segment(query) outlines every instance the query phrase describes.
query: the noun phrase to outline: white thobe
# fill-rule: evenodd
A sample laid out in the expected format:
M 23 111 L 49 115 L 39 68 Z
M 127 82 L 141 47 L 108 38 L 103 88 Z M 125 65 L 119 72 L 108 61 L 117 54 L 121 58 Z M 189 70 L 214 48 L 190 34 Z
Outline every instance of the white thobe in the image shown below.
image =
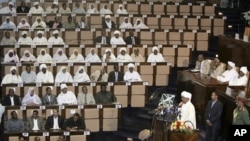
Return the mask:
M 13 37 L 7 38 L 3 37 L 1 41 L 1 45 L 15 45 L 16 43 L 16 39 Z
M 148 57 L 147 62 L 165 62 L 165 61 L 161 53 L 159 53 L 156 55 L 153 53 L 151 53 Z
M 46 24 L 44 21 L 39 22 L 41 23 L 35 22 L 33 23 L 31 27 L 31 28 L 46 28 L 47 25 Z M 38 27 L 38 26 L 39 26 L 40 27 Z
M 50 5 L 48 8 L 47 6 L 46 13 L 57 13 L 58 12 L 58 8 L 52 8 Z
M 246 75 L 243 76 L 238 78 L 239 79 L 229 81 L 229 86 L 247 86 L 248 79 Z M 246 93 L 245 92 L 244 90 L 239 90 L 239 97 L 243 97 L 244 98 Z M 230 87 L 227 87 L 226 92 L 226 94 L 231 96 L 232 90 Z
M 137 81 L 142 81 L 141 77 L 138 72 L 134 71 L 132 73 L 129 71 L 127 71 L 124 75 L 124 81 L 132 81 L 130 82 Z
M 40 14 L 44 12 L 43 8 L 40 6 L 37 7 L 39 8 L 32 7 L 30 8 L 29 13 L 32 14 Z
M 132 60 L 131 56 L 127 54 L 123 55 L 119 54 L 117 57 L 117 62 L 132 62 Z
M 116 62 L 116 58 L 114 54 L 112 52 L 110 56 L 109 62 Z M 104 54 L 102 60 L 103 62 L 107 62 L 105 61 L 106 59 L 106 54 Z
M 196 117 L 194 105 L 189 101 L 187 103 L 183 104 L 180 110 L 181 117 L 180 120 L 184 122 L 187 121 L 191 121 L 193 125 L 193 128 L 196 129 Z M 192 125 L 189 123 L 186 124 L 186 125 L 191 127 L 192 129 Z
M 26 94 L 23 99 L 22 101 L 22 105 L 34 105 L 32 104 L 38 105 L 42 104 L 41 100 L 38 95 L 34 94 L 32 95 L 34 96 L 30 96 L 30 94 Z
M 123 22 L 119 27 L 121 29 L 128 29 L 133 28 L 132 24 L 128 22 L 128 23 Z
M 5 7 L 0 9 L 0 14 L 11 14 L 16 13 L 16 9 L 14 7 L 11 9 L 10 10 L 9 6 L 7 6 Z
M 117 44 L 124 45 L 126 44 L 122 37 L 117 37 L 119 38 L 113 37 L 112 37 L 110 41 L 110 44 L 115 45 L 115 44 L 119 45 Z
M 116 14 L 128 14 L 128 13 L 126 9 L 122 9 L 121 11 L 121 9 L 117 9 Z
M 52 57 L 48 54 L 46 53 L 45 55 L 41 55 L 41 53 L 37 58 L 37 62 L 40 63 L 51 63 L 52 61 Z
M 89 93 L 85 94 L 81 92 L 82 93 L 79 93 L 77 97 L 77 101 L 78 103 L 76 104 L 96 104 L 95 100 L 92 93 Z
M 97 54 L 92 55 L 91 53 L 87 55 L 85 59 L 85 62 L 101 62 L 101 60 Z
M 39 38 L 40 37 L 35 37 L 33 40 L 33 44 L 40 45 L 47 45 L 48 43 L 47 39 L 45 37 Z
M 5 111 L 5 106 L 3 106 L 0 102 L 0 123 L 1 125 L 2 116 Z
M 217 81 L 218 80 L 222 82 L 226 82 L 236 80 L 238 78 L 238 74 L 236 70 L 234 69 L 230 69 L 232 70 L 227 70 L 223 72 L 220 76 L 217 77 Z
M 87 12 L 89 14 L 98 14 L 100 12 L 95 8 L 91 9 L 88 9 Z
M 70 73 L 68 72 L 62 73 L 64 72 L 58 72 L 55 78 L 55 82 L 62 83 L 63 82 L 68 83 L 72 83 L 73 81 L 73 79 Z
M 72 13 L 77 13 L 81 14 L 85 13 L 85 10 L 81 7 L 77 8 L 76 6 L 74 9 L 73 7 Z
M 59 8 L 59 13 L 63 13 L 61 14 L 67 13 L 71 13 L 71 12 L 70 8 L 66 7 L 68 8 L 64 9 L 62 8 L 63 7 Z
M 64 43 L 63 39 L 60 37 L 55 38 L 54 36 L 53 36 L 49 38 L 48 43 L 48 44 L 57 45 L 63 45 Z
M 43 83 L 54 83 L 54 77 L 52 73 L 47 70 L 46 73 L 44 73 L 41 71 L 37 74 L 36 78 L 36 82 Z
M 0 27 L 0 29 L 15 29 L 16 27 L 16 26 L 13 22 L 9 21 L 11 22 L 3 22 Z
M 68 104 L 77 104 L 77 100 L 75 94 L 73 92 L 69 91 L 65 92 L 67 93 L 62 93 L 62 92 L 58 95 L 57 100 L 59 105 Z
M 31 37 L 25 37 L 27 38 L 20 37 L 18 40 L 18 44 L 23 45 L 31 45 L 33 41 L 32 41 Z
M 69 59 L 69 62 L 84 62 L 84 57 L 80 54 L 77 55 L 77 56 L 74 54 L 72 54 Z
M 78 71 L 74 77 L 74 82 L 89 82 L 90 80 L 90 78 L 86 72 L 80 73 Z
M 109 9 L 102 8 L 100 11 L 100 14 L 112 14 L 112 11 Z
M 17 83 L 23 83 L 22 79 L 21 79 L 20 75 L 16 75 L 8 74 L 7 75 L 6 74 L 2 80 L 2 84 L 6 84 Z

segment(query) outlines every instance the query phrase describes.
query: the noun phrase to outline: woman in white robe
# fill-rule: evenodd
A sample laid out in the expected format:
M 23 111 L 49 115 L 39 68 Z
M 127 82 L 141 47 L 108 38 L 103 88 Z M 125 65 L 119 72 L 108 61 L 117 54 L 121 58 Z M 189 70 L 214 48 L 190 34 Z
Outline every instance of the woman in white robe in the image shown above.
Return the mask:
M 126 49 L 127 48 L 124 47 L 120 48 L 120 53 L 117 57 L 117 62 L 132 62 L 132 59 L 130 55 L 128 54 L 126 54 Z
M 152 53 L 148 56 L 147 62 L 165 62 L 165 60 L 162 55 L 163 54 L 159 53 L 159 48 L 156 46 L 155 45 L 152 49 Z
M 72 54 L 69 59 L 69 62 L 84 62 L 84 58 L 82 54 L 81 55 L 77 49 L 74 49 Z
M 105 53 L 102 58 L 102 62 L 116 62 L 116 58 L 114 54 L 113 54 L 111 49 L 107 49 L 106 48 Z
M 118 10 L 117 8 L 116 14 L 128 14 L 127 10 L 122 6 L 124 5 L 119 5 Z
M 17 28 L 22 29 L 29 29 L 30 28 L 30 24 L 28 22 L 25 18 L 21 18 L 20 22 L 18 23 Z
M 124 21 L 120 24 L 119 28 L 122 29 L 129 29 L 133 28 L 133 25 L 129 22 L 129 18 L 128 17 L 124 17 Z
M 86 55 L 85 62 L 101 62 L 101 60 L 99 56 L 95 53 L 95 49 L 93 47 L 92 49 L 91 47 L 90 52 L 87 56 Z
M 96 9 L 98 8 L 94 8 L 96 7 L 92 4 L 90 4 L 88 10 L 87 9 L 87 14 L 98 14 L 100 12 Z
M 68 57 L 66 55 L 63 51 L 64 50 L 60 48 L 59 47 L 53 57 L 53 61 L 56 62 L 67 62 L 68 61 Z
M 46 50 L 45 49 L 41 49 L 40 52 L 40 53 L 37 58 L 37 62 L 40 63 L 51 63 L 52 62 L 52 58 L 50 54 L 46 53 Z
M 16 25 L 11 21 L 9 16 L 8 15 L 5 19 L 5 21 L 1 24 L 0 29 L 15 29 L 16 27 Z
M 100 10 L 100 14 L 105 14 L 103 15 L 108 14 L 112 14 L 113 12 L 109 9 L 107 4 L 104 4 L 102 8 Z
M 32 87 L 30 87 L 27 92 L 22 101 L 22 105 L 28 105 L 26 106 L 37 105 L 41 105 L 42 103 L 42 102 L 39 96 L 34 92 L 34 88 Z
M 55 80 L 55 82 L 62 83 L 72 83 L 73 81 L 72 75 L 68 72 L 65 66 L 62 66 L 59 71 L 56 75 Z
M 18 63 L 19 62 L 19 58 L 15 52 L 15 51 L 11 49 L 9 50 L 8 51 L 5 55 L 4 58 L 4 63 Z
M 128 70 L 129 71 L 125 72 L 124 77 L 124 81 L 128 81 L 133 82 L 138 81 L 142 81 L 140 74 L 136 71 L 134 71 L 134 69 L 135 65 L 132 63 L 130 63 L 126 66 L 128 66 Z
M 5 75 L 2 80 L 2 84 L 6 84 L 19 83 L 23 83 L 21 76 L 17 73 L 17 68 L 14 66 L 13 65 L 10 69 L 10 73 Z
M 143 23 L 141 19 L 137 18 L 139 19 L 136 19 L 136 21 L 134 25 L 134 28 L 137 29 L 148 29 L 148 26 L 147 26 Z
M 36 57 L 32 54 L 31 53 L 29 50 L 25 50 L 23 53 L 23 55 L 20 60 L 20 62 L 35 62 L 36 61 Z
M 47 45 L 48 43 L 48 42 L 47 38 L 43 36 L 44 32 L 42 31 L 37 31 L 37 36 L 33 39 L 32 43 L 36 45 Z
M 88 74 L 86 72 L 83 66 L 79 66 L 74 76 L 74 80 L 72 81 L 77 82 L 90 82 L 90 78 Z
M 105 69 L 106 68 L 101 68 L 101 70 L 96 70 L 92 73 L 90 77 L 91 77 L 91 81 L 100 82 L 107 82 L 108 80 L 108 75 Z
M 46 28 L 46 24 L 43 20 L 42 22 L 42 18 L 39 16 L 37 17 L 36 17 L 35 21 L 32 25 L 32 28 Z

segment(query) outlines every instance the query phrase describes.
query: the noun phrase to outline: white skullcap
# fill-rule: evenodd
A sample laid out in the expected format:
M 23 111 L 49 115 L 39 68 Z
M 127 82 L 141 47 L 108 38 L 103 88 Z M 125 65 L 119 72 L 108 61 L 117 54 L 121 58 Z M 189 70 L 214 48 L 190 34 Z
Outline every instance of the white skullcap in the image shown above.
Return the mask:
M 25 34 L 27 35 L 27 31 L 22 31 L 22 35 L 26 35 Z
M 16 89 L 13 87 L 11 88 L 9 89 L 12 89 L 15 93 Z
M 106 15 L 105 18 L 106 19 L 111 19 L 111 16 L 110 15 Z
M 39 5 L 39 2 L 34 2 L 33 5 L 36 6 L 34 5 Z
M 155 50 L 159 51 L 159 48 L 156 46 L 155 45 L 152 49 L 152 52 L 156 51 Z
M 123 47 L 122 48 L 121 47 L 119 51 L 121 52 L 124 51 L 126 52 L 126 48 L 124 47 Z
M 13 7 L 14 4 L 11 0 L 8 4 L 8 5 L 12 5 Z
M 186 91 L 182 91 L 181 96 L 187 98 L 189 98 L 191 101 L 192 94 Z
M 54 34 L 58 34 L 60 32 L 58 30 L 54 30 L 53 33 Z
M 234 68 L 235 67 L 235 63 L 231 62 L 233 61 L 228 61 L 228 65 Z
M 248 71 L 246 66 L 242 66 L 240 69 L 240 71 L 244 73 L 246 75 Z
M 10 71 L 16 70 L 18 69 L 14 66 L 13 65 L 10 69 Z
M 134 67 L 133 68 L 136 66 L 132 63 L 129 63 L 128 66 L 128 68 Z
M 47 86 L 47 88 L 51 88 L 49 89 L 53 90 L 53 87 L 51 86 Z
M 108 48 L 105 50 L 105 53 L 110 52 L 112 52 L 112 50 Z
M 114 34 L 119 34 L 120 36 L 120 31 L 116 30 L 115 29 Z
M 56 1 L 54 1 L 53 4 L 58 5 L 58 2 Z
M 44 32 L 39 30 L 37 33 L 37 35 L 40 34 L 44 34 Z
M 41 64 L 39 68 L 40 68 L 41 71 L 43 68 L 47 68 L 46 64 Z
M 10 19 L 10 16 L 8 16 L 4 19 Z
M 61 84 L 60 87 L 62 89 L 67 88 L 67 85 L 65 84 Z

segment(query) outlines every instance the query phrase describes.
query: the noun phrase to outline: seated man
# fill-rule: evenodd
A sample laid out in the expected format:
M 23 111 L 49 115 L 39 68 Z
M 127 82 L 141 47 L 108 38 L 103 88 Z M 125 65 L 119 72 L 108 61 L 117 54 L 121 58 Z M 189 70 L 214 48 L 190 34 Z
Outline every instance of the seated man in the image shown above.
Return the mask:
M 8 4 L 9 5 L 0 9 L 0 14 L 11 14 L 16 13 L 16 8 L 15 10 L 14 4 L 11 0 Z
M 105 29 L 107 28 L 112 29 L 116 29 L 116 25 L 115 25 L 114 21 L 111 20 L 111 16 L 109 15 L 107 15 L 106 14 L 105 19 L 102 23 L 102 28 Z
M 63 127 L 64 121 L 63 117 L 59 115 L 59 113 L 58 109 L 53 109 L 53 115 L 49 116 L 46 121 L 45 128 L 46 130 L 53 129 L 62 129 Z
M 225 71 L 225 65 L 224 67 L 223 62 L 222 64 L 217 56 L 210 64 L 210 73 L 209 71 L 210 77 L 211 77 L 215 78 L 220 75 Z
M 96 53 L 94 48 L 92 48 L 91 47 L 90 52 L 87 56 L 86 55 L 85 62 L 101 62 L 101 60 L 97 53 Z
M 70 16 L 68 16 L 68 20 L 67 21 L 63 23 L 63 28 L 68 29 L 75 29 L 76 27 L 76 23 L 74 22 L 72 17 Z
M 20 98 L 19 96 L 15 94 L 15 88 L 10 88 L 7 95 L 5 97 L 4 95 L 3 101 L 3 105 L 6 106 L 20 106 L 21 105 Z
M 5 31 L 4 36 L 1 41 L 0 45 L 15 45 L 17 41 L 16 40 L 14 37 L 10 36 L 10 32 L 9 31 Z
M 36 78 L 36 82 L 41 83 L 54 83 L 54 78 L 53 74 L 49 71 L 48 72 L 46 64 L 41 64 L 39 68 L 40 70 L 41 71 L 37 74 Z
M 13 65 L 10 69 L 10 73 L 5 75 L 2 80 L 2 84 L 8 84 L 19 83 L 23 83 L 23 82 L 20 76 L 17 72 L 17 68 L 14 66 Z
M 18 5 L 16 11 L 18 13 L 28 13 L 30 9 L 28 6 L 26 6 L 25 0 L 22 0 L 19 7 Z
M 54 19 L 54 21 L 52 20 L 46 23 L 48 27 L 54 29 L 58 28 L 62 28 L 62 23 L 60 21 L 59 17 L 55 16 Z
M 32 43 L 36 45 L 47 45 L 48 43 L 47 38 L 42 35 L 44 35 L 44 31 L 37 31 L 37 36 L 33 38 L 33 39 Z
M 148 56 L 147 62 L 165 62 L 165 60 L 162 55 L 163 54 L 159 53 L 159 48 L 156 46 L 155 45 L 152 49 L 152 53 Z
M 58 94 L 57 101 L 59 105 L 68 104 L 68 105 L 77 104 L 77 100 L 75 95 L 72 91 L 68 91 L 67 89 L 67 85 L 65 84 L 61 84 L 60 89 L 61 87 L 61 93 Z
M 34 6 L 30 8 L 29 13 L 32 14 L 40 14 L 44 12 L 44 10 L 39 4 L 39 2 L 34 2 L 33 5 Z
M 67 14 L 71 13 L 71 9 L 69 7 L 68 8 L 66 3 L 62 3 L 62 7 L 59 8 L 59 13 L 63 14 Z
M 8 15 L 5 19 L 5 21 L 1 24 L 0 29 L 15 29 L 16 27 L 16 25 L 11 21 L 9 16 Z
M 70 57 L 69 58 L 69 62 L 84 62 L 84 58 L 82 54 L 80 53 L 78 49 L 74 49 Z
M 120 37 L 120 31 L 116 30 L 114 32 L 114 36 L 111 38 L 110 43 L 112 45 L 125 45 L 126 44 L 122 37 Z
M 116 60 L 116 58 L 114 54 L 113 54 L 111 49 L 107 48 L 105 51 L 105 53 L 102 58 L 102 61 L 105 62 L 115 62 Z
M 95 42 L 95 44 L 109 45 L 110 45 L 110 37 L 106 36 L 106 30 L 104 30 L 106 29 L 102 30 L 101 35 L 96 37 Z
M 51 63 L 52 62 L 52 58 L 50 54 L 46 52 L 46 49 L 42 48 L 40 51 L 40 52 L 37 58 L 37 62 L 40 63 Z
M 38 116 L 38 112 L 37 110 L 33 110 L 33 112 L 32 116 L 27 118 L 26 125 L 26 130 L 29 130 L 27 131 L 32 130 L 36 131 L 40 130 L 44 130 L 44 123 L 43 118 Z
M 81 118 L 79 113 L 75 113 L 73 116 L 67 119 L 66 120 L 64 123 L 64 127 L 65 129 L 70 131 L 75 130 L 80 130 L 78 129 L 82 130 L 85 130 L 86 128 L 85 123 L 83 118 L 82 116 Z
M 52 88 L 54 87 L 48 86 L 46 88 L 46 92 L 43 97 L 42 100 L 43 105 L 53 105 L 57 104 L 57 100 L 56 95 L 52 94 Z
M 238 74 L 235 68 L 235 63 L 234 63 L 230 61 L 228 61 L 227 70 L 223 72 L 220 76 L 217 77 L 217 81 L 218 80 L 222 82 L 230 82 L 228 81 L 236 80 L 238 78 Z
M 132 82 L 137 81 L 142 81 L 141 77 L 137 71 L 134 71 L 134 69 L 135 65 L 133 63 L 129 63 L 128 66 L 128 71 L 126 72 L 125 73 L 124 77 L 124 81 L 128 81 Z
M 145 62 L 145 58 L 139 53 L 139 49 L 137 48 L 136 47 L 131 55 L 132 61 L 133 62 Z
M 121 48 L 120 49 L 120 54 L 118 54 L 117 58 L 117 62 L 132 62 L 132 59 L 130 55 L 128 54 L 126 54 L 126 49 L 127 48 L 123 47 Z
M 75 6 L 72 11 L 72 13 L 80 14 L 84 14 L 85 13 L 85 9 L 81 6 L 80 7 L 80 2 L 76 1 L 78 2 L 75 2 Z
M 90 77 L 91 77 L 91 81 L 100 82 L 107 82 L 108 78 L 108 75 L 105 69 L 106 68 L 101 68 L 101 70 L 96 70 L 92 73 Z
M 49 5 L 46 9 L 46 13 L 58 13 L 59 12 L 58 3 L 57 1 L 54 1 L 50 7 Z
M 17 115 L 17 112 L 16 111 L 12 111 L 11 114 L 11 118 L 9 119 L 8 120 L 6 124 L 6 130 L 10 132 L 12 131 L 17 132 L 21 132 L 25 129 L 24 125 L 23 120 L 19 119 Z
M 59 36 L 59 31 L 58 30 L 54 30 L 53 32 L 53 36 L 52 36 L 48 39 L 48 43 L 54 45 L 64 45 L 65 44 L 62 38 L 60 37 Z
M 82 91 L 78 94 L 77 98 L 78 104 L 95 104 L 96 103 L 92 93 L 88 92 L 87 86 L 82 86 Z
M 19 37 L 18 42 L 18 44 L 23 45 L 31 45 L 32 43 L 32 38 L 28 36 L 27 35 L 27 31 L 22 31 L 22 34 L 21 35 L 23 36 Z
M 33 23 L 31 28 L 35 28 L 33 29 L 38 28 L 42 28 L 42 29 L 46 28 L 46 24 L 39 15 L 37 18 L 36 16 L 36 19 L 34 23 Z
M 203 54 L 199 54 L 198 56 L 198 60 L 196 61 L 196 65 L 194 70 L 192 71 L 198 71 L 203 74 L 208 74 L 210 70 L 210 62 L 206 59 L 205 59 Z
M 33 71 L 32 70 L 31 65 L 26 65 L 25 69 L 26 68 L 26 70 L 25 70 L 21 73 L 21 77 L 23 81 L 23 83 L 35 83 L 36 81 L 36 73 Z
M 113 93 L 111 92 L 106 90 L 106 84 L 102 84 L 101 87 L 101 91 L 95 94 L 97 95 L 93 96 L 95 97 L 95 100 L 97 104 L 111 104 L 117 101 L 117 99 Z
M 22 105 L 32 106 L 35 105 L 41 105 L 42 103 L 42 102 L 39 96 L 37 95 L 39 94 L 36 94 L 33 87 L 30 87 L 27 92 L 27 94 L 23 97 L 22 101 Z
M 140 38 L 135 36 L 134 37 L 134 33 L 135 32 L 131 31 L 129 33 L 129 37 L 128 35 L 125 39 L 126 44 L 129 45 L 140 45 Z
M 114 66 L 114 70 L 110 72 L 109 73 L 108 78 L 108 82 L 114 82 L 123 81 L 123 76 L 124 76 L 123 72 L 119 71 L 119 67 L 118 64 L 115 64 Z

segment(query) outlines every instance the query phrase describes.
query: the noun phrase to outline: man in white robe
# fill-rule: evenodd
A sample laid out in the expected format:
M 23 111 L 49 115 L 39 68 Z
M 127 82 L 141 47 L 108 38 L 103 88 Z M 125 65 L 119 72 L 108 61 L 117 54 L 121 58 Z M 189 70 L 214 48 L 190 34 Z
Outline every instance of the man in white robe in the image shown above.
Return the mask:
M 69 7 L 68 8 L 66 3 L 62 3 L 62 7 L 59 8 L 59 13 L 63 14 L 67 14 L 71 13 L 71 9 Z
M 36 82 L 43 83 L 54 83 L 54 78 L 53 74 L 49 71 L 48 72 L 46 64 L 41 64 L 39 68 L 40 70 L 41 71 L 37 74 L 36 78 Z
M 140 74 L 136 71 L 134 71 L 135 65 L 133 63 L 129 63 L 128 66 L 128 70 L 129 71 L 125 72 L 124 77 L 124 81 L 128 81 L 133 82 L 138 81 L 142 81 Z
M 124 17 L 124 21 L 120 24 L 119 28 L 122 29 L 129 29 L 133 28 L 133 25 L 129 22 L 129 18 L 128 17 Z
M 61 84 L 60 89 L 61 87 L 61 93 L 58 95 L 57 100 L 58 104 L 61 105 L 67 104 L 68 105 L 77 104 L 77 99 L 75 95 L 72 91 L 68 91 L 67 89 L 67 85 L 65 84 Z
M 30 8 L 29 13 L 32 14 L 40 14 L 44 12 L 44 10 L 39 4 L 39 2 L 34 2 L 33 5 L 34 6 Z
M 39 96 L 34 92 L 34 88 L 32 87 L 30 87 L 27 92 L 27 93 L 22 100 L 22 105 L 28 105 L 26 106 L 37 105 L 41 105 L 42 103 L 42 102 Z
M 0 9 L 0 14 L 11 14 L 16 13 L 16 8 L 15 10 L 14 4 L 11 0 L 8 4 L 9 5 Z
M 5 31 L 4 36 L 1 41 L 1 45 L 15 45 L 16 43 L 16 39 L 14 37 L 10 36 L 10 32 L 9 31 Z
M 75 6 L 72 11 L 73 13 L 80 14 L 84 14 L 86 12 L 84 8 L 82 6 L 81 7 L 79 2 L 78 1 L 77 3 L 76 1 Z
M 32 44 L 32 40 L 31 37 L 27 36 L 27 31 L 22 31 L 21 35 L 23 36 L 19 37 L 18 42 L 18 44 L 23 45 L 31 45 Z
M 5 21 L 1 24 L 0 29 L 15 29 L 16 27 L 16 25 L 11 21 L 9 16 L 8 15 L 5 19 Z
M 227 82 L 235 80 L 238 78 L 238 74 L 235 68 L 235 63 L 231 62 L 233 61 L 228 61 L 227 70 L 222 73 L 222 74 L 217 77 L 217 80 L 223 82 Z
M 127 10 L 125 9 L 124 9 L 123 5 L 119 5 L 118 10 L 117 8 L 116 14 L 128 14 Z
M 133 51 L 132 55 L 131 53 L 132 62 L 144 62 L 145 60 L 145 59 L 141 53 L 140 55 L 139 48 L 135 48 Z
M 72 81 L 77 82 L 90 82 L 90 78 L 88 74 L 86 72 L 83 66 L 79 66 L 74 76 L 74 80 Z
M 180 112 L 178 118 L 179 120 L 184 121 L 182 122 L 188 121 L 192 122 L 192 124 L 190 123 L 184 124 L 194 129 L 196 129 L 196 115 L 194 106 L 191 102 L 191 100 L 192 94 L 186 91 L 182 91 L 181 95 L 182 99 L 182 100 L 179 104 L 180 110 L 179 108 Z
M 59 12 L 58 3 L 57 1 L 54 1 L 50 7 L 49 5 L 46 9 L 46 13 L 58 13 Z
M 112 14 L 113 12 L 109 9 L 107 4 L 104 4 L 102 8 L 100 10 L 100 14 L 105 14 L 103 15 L 108 14 Z
M 10 73 L 5 75 L 2 80 L 2 84 L 8 84 L 19 83 L 23 83 L 23 82 L 20 76 L 17 72 L 17 68 L 14 66 L 13 65 L 10 69 Z
M 152 49 L 152 53 L 148 56 L 147 62 L 165 62 L 165 60 L 162 55 L 163 54 L 159 53 L 159 48 L 156 46 L 155 45 Z
M 51 63 L 52 62 L 52 58 L 50 54 L 46 53 L 46 50 L 42 48 L 40 51 L 40 53 L 37 58 L 37 62 L 40 63 Z
M 43 36 L 44 32 L 42 31 L 37 31 L 37 36 L 33 39 L 32 43 L 36 45 L 47 45 L 48 43 L 47 39 L 45 39 L 47 38 Z
M 198 57 L 197 61 L 196 62 L 195 69 L 191 70 L 192 71 L 198 71 L 203 74 L 209 74 L 209 73 L 211 69 L 210 70 L 211 65 L 210 62 L 212 62 L 207 59 L 205 59 L 203 54 L 199 54 Z
M 48 39 L 48 44 L 57 45 L 61 45 L 65 44 L 62 38 L 57 35 L 59 35 L 59 31 L 58 30 L 54 30 L 53 32 L 53 36 Z
M 31 70 L 31 66 L 29 65 L 26 66 L 26 70 L 25 70 L 21 73 L 21 77 L 23 81 L 23 83 L 35 83 L 36 81 L 36 73 L 35 72 Z
M 84 62 L 84 58 L 82 54 L 81 55 L 77 49 L 74 49 L 72 54 L 69 59 L 69 62 Z
M 111 38 L 110 43 L 112 45 L 125 45 L 126 44 L 123 38 L 121 37 L 120 36 L 120 31 L 116 30 L 115 32 L 114 30 L 114 36 Z
M 120 53 L 117 57 L 117 62 L 132 62 L 132 59 L 130 55 L 126 53 L 126 49 L 127 48 L 123 47 L 121 48 L 120 49 Z
M 92 49 L 91 47 L 90 52 L 87 56 L 86 55 L 85 62 L 101 62 L 101 60 L 99 56 L 95 53 L 95 49 L 93 47 Z
M 68 72 L 65 66 L 61 67 L 55 78 L 55 82 L 60 83 L 72 83 L 73 81 L 72 75 Z

